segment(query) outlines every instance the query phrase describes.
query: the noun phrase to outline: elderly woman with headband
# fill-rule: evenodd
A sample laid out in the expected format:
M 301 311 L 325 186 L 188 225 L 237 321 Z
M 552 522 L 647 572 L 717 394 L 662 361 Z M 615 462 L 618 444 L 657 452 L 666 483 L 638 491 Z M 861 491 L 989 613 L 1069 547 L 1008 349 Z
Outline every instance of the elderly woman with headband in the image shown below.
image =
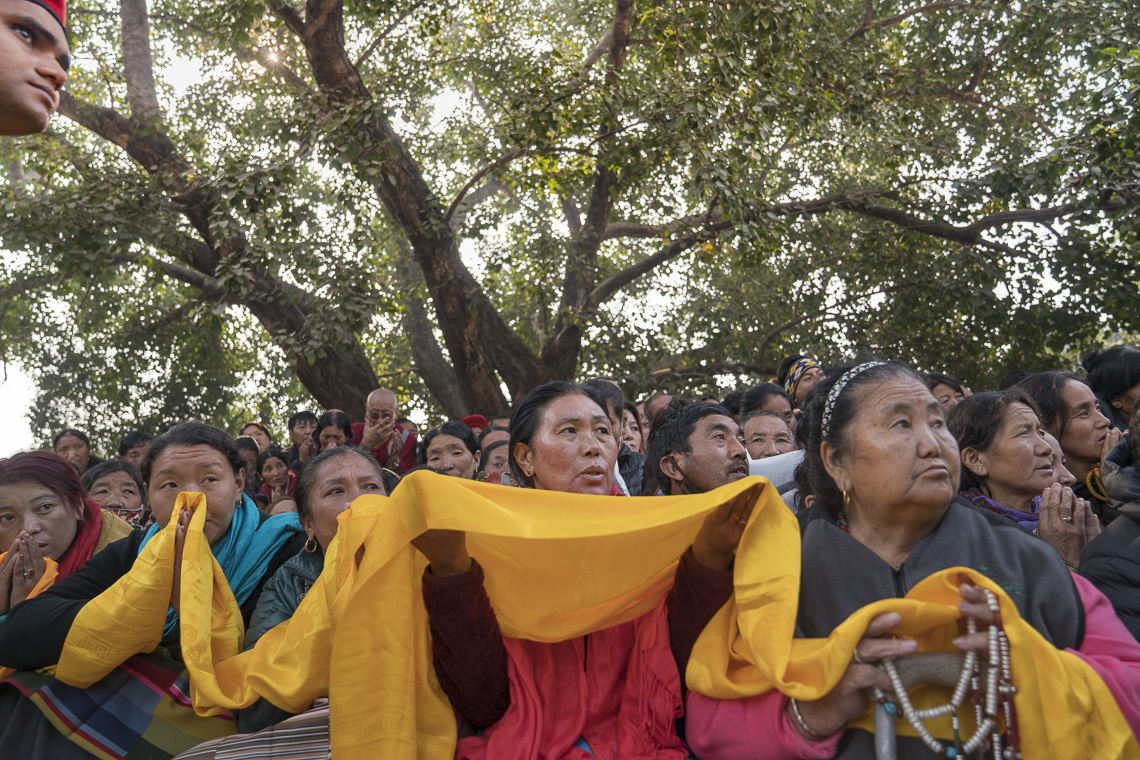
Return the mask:
M 977 509 L 957 499 L 960 465 L 958 446 L 946 427 L 944 410 L 914 371 L 900 363 L 873 362 L 836 372 L 808 399 L 806 469 L 816 504 L 801 515 L 802 544 L 797 636 L 824 640 L 859 610 L 877 601 L 904 596 L 928 577 L 959 566 L 974 568 L 1005 589 L 1024 621 L 1053 647 L 1074 653 L 1101 678 L 1134 731 L 1140 727 L 1140 647 L 1129 637 L 1104 596 L 1083 579 L 1071 575 L 1053 549 L 1006 518 Z M 821 757 L 875 758 L 875 734 L 849 725 L 867 711 L 869 690 L 881 695 L 893 691 L 892 680 L 873 662 L 903 657 L 918 650 L 917 640 L 885 637 L 904 620 L 897 612 L 884 612 L 870 619 L 839 682 L 819 699 L 799 701 L 772 690 L 754 697 L 722 701 L 690 693 L 686 736 L 694 753 L 704 759 Z M 953 646 L 964 652 L 988 652 L 988 629 L 994 621 L 992 593 L 963 581 L 957 611 L 975 632 L 953 638 Z M 897 756 L 912 758 L 952 757 L 962 752 L 952 737 L 914 728 L 919 738 L 898 736 Z M 1057 709 L 1076 709 L 1071 699 Z M 1106 709 L 1089 699 L 1089 709 Z

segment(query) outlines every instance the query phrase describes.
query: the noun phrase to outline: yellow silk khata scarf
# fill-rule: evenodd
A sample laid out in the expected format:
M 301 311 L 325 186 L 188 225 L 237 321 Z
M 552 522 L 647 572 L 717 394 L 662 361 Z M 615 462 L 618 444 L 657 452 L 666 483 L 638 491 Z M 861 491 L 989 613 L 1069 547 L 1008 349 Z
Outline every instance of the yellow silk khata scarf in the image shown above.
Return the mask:
M 130 573 L 139 577 L 138 591 L 112 589 L 85 607 L 70 635 L 56 677 L 78 686 L 90 683 L 160 636 L 174 567 L 172 527 L 182 509 L 194 510 L 183 556 L 181 610 L 182 644 L 196 708 L 203 716 L 248 705 L 260 696 L 297 713 L 321 696 L 330 698 L 332 750 L 336 760 L 372 758 L 450 760 L 454 753 L 456 723 L 432 669 L 429 636 L 418 582 L 425 563 L 409 542 L 430 527 L 467 531 L 469 553 L 485 567 L 487 589 L 505 635 L 544 641 L 564 640 L 631 620 L 652 610 L 669 589 L 678 557 L 690 545 L 706 515 L 735 497 L 756 500 L 734 567 L 735 600 L 720 611 L 698 640 L 686 675 L 691 688 L 717 698 L 743 697 L 775 688 L 804 700 L 823 696 L 841 678 L 869 618 L 881 611 L 898 611 L 905 619 L 898 633 L 919 638 L 922 650 L 947 649 L 957 632 L 957 583 L 966 578 L 997 593 L 1010 643 L 1023 755 L 1031 758 L 1140 757 L 1140 749 L 1105 684 L 1078 657 L 1055 649 L 1020 618 L 1011 600 L 989 580 L 965 568 L 941 572 L 918 585 L 906 599 L 884 600 L 859 611 L 824 640 L 794 640 L 801 539 L 796 520 L 766 480 L 750 478 L 699 496 L 622 499 L 510 488 L 417 472 L 406 479 L 394 497 L 361 497 L 343 515 L 323 573 L 291 619 L 267 633 L 252 651 L 241 653 L 242 625 L 239 610 L 201 533 L 205 511 L 199 494 L 182 494 L 169 525 L 146 547 Z

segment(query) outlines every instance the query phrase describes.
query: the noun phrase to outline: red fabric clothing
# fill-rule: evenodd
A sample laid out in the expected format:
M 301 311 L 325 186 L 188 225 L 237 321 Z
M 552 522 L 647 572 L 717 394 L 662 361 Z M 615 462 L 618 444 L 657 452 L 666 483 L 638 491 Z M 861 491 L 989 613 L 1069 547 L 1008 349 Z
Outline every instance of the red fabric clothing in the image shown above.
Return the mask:
M 697 638 L 717 610 L 732 596 L 732 573 L 711 570 L 697 563 L 690 547 L 679 561 L 674 588 L 652 614 L 583 638 L 550 644 L 502 637 L 483 583 L 483 571 L 474 560 L 469 572 L 450 577 L 423 575 L 423 594 L 430 625 L 435 671 L 457 714 L 476 726 L 492 726 L 481 736 L 461 739 L 456 757 L 477 760 L 488 758 L 586 758 L 591 755 L 572 745 L 583 736 L 599 758 L 685 758 L 689 756 L 674 731 L 674 720 L 682 715 L 682 673 Z
M 674 577 L 674 585 L 668 596 L 669 632 L 670 647 L 684 688 L 684 675 L 691 652 L 704 628 L 722 606 L 730 600 L 734 591 L 732 571 L 721 571 L 710 569 L 697 561 L 690 546 L 682 556 Z
M 397 423 L 394 431 L 389 439 L 373 448 L 371 453 L 381 465 L 400 475 L 416 467 L 416 454 L 417 438 L 414 434 L 410 434 L 404 439 L 404 428 Z M 347 444 L 358 446 L 363 436 L 364 423 L 352 423 L 351 428 L 353 435 Z
M 88 499 L 84 499 L 83 505 L 84 509 L 83 518 L 73 542 L 60 558 L 58 562 L 58 573 L 57 582 L 67 577 L 85 564 L 92 556 L 100 535 L 103 521 L 102 512 L 96 503 Z
M 775 690 L 753 697 L 736 700 L 716 700 L 691 691 L 687 698 L 686 737 L 693 752 L 704 760 L 785 760 L 825 758 L 833 757 L 842 731 L 819 743 L 809 742 L 800 735 L 784 710 L 788 699 Z M 1088 581 L 1073 574 L 1085 613 L 1085 633 L 1079 647 L 1068 651 L 1078 656 L 1092 667 L 1106 684 L 1135 734 L 1140 735 L 1140 646 L 1116 615 L 1108 599 Z
M 484 589 L 484 573 L 477 561 L 473 560 L 471 570 L 462 574 L 440 577 L 427 572 L 423 575 L 422 591 L 428 615 L 435 671 L 457 714 L 478 728 L 489 726 L 505 714 L 510 702 L 507 651 L 490 601 Z M 470 675 L 469 663 L 479 663 L 478 675 Z M 466 678 L 453 678 L 458 673 L 469 674 Z
M 288 473 L 288 481 L 286 490 L 286 494 L 290 496 L 294 495 L 295 484 L 296 480 L 296 472 L 291 470 Z M 259 493 L 268 499 L 272 500 L 272 490 L 268 484 L 264 483 L 261 487 Z
M 553 760 L 586 760 L 592 756 L 605 760 L 685 760 L 689 752 L 675 733 L 674 720 L 681 715 L 680 681 L 669 650 L 665 600 L 653 611 L 636 620 L 579 638 L 551 644 L 518 639 L 504 639 L 510 660 L 511 705 L 504 716 L 481 735 L 461 738 L 456 749 L 456 760 L 528 760 L 535 757 Z M 594 755 L 574 745 L 580 736 L 590 745 Z

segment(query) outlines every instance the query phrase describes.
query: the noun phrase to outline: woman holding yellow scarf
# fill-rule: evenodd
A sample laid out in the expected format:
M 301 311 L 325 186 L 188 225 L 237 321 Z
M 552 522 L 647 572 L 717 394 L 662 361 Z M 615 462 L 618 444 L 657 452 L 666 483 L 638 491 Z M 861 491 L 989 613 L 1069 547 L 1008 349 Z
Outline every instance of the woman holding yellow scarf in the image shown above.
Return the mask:
M 881 600 L 905 596 L 943 571 L 961 565 L 989 578 L 1009 596 L 1021 617 L 1044 639 L 1043 646 L 1073 652 L 1090 666 L 1087 691 L 1106 686 L 1115 700 L 1088 700 L 1082 713 L 1072 707 L 1086 688 L 1078 678 L 1062 685 L 1067 691 L 1053 695 L 1057 710 L 1092 732 L 1101 731 L 1115 714 L 1116 740 L 1123 748 L 1104 757 L 1136 751 L 1128 726 L 1140 728 L 1140 650 L 1101 595 L 1081 579 L 1072 577 L 1048 545 L 1008 521 L 956 500 L 960 462 L 956 443 L 945 427 L 943 410 L 913 371 L 899 363 L 870 363 L 851 368 L 820 384 L 808 402 L 808 432 L 805 464 L 816 503 L 801 516 L 802 566 L 796 627 L 799 637 L 851 641 L 849 662 L 830 668 L 830 680 L 819 671 L 801 676 L 782 690 L 801 694 L 799 700 L 774 690 L 738 699 L 715 699 L 693 692 L 688 700 L 687 737 L 694 752 L 705 760 L 736 758 L 875 758 L 875 738 L 864 723 L 852 728 L 869 708 L 868 690 L 883 695 L 892 691 L 892 681 L 874 662 L 904 657 L 919 649 L 919 642 L 901 635 L 903 618 Z M 978 632 L 961 631 L 946 643 L 962 652 L 987 652 L 1003 616 L 975 580 L 961 583 L 958 611 Z M 927 727 L 932 737 L 899 736 L 898 755 L 906 758 L 963 757 L 966 727 L 948 733 L 949 719 Z M 1017 749 L 1016 725 L 1038 743 L 1040 715 L 1006 713 L 1004 740 Z M 1012 681 L 1023 684 L 1032 676 L 1014 662 Z M 892 715 L 901 709 L 887 699 L 882 708 Z M 899 600 L 898 610 L 913 608 L 912 599 Z M 1070 739 L 1087 748 L 1086 736 Z M 1048 671 L 1045 657 L 1033 663 Z M 900 734 L 909 729 L 900 718 Z
M 477 735 L 460 736 L 455 756 L 460 760 L 611 757 L 684 760 L 689 754 L 673 725 L 682 708 L 682 687 L 677 668 L 683 671 L 693 644 L 707 622 L 731 595 L 733 553 L 753 507 L 749 500 L 730 501 L 709 516 L 677 566 L 674 590 L 650 613 L 632 621 L 581 637 L 555 642 L 538 642 L 503 636 L 484 585 L 483 569 L 467 552 L 465 533 L 447 530 L 427 531 L 413 542 L 430 563 L 423 577 L 423 596 L 432 637 L 432 653 L 437 677 L 466 729 L 486 728 Z M 541 500 L 543 491 L 611 495 L 619 440 L 602 403 L 581 386 L 554 381 L 535 389 L 518 405 L 512 418 L 510 462 L 514 477 Z M 622 509 L 622 497 L 614 497 L 614 510 Z
M 55 586 L 14 608 L 0 626 L 0 665 L 20 670 L 0 683 L 0 757 L 104 758 L 169 757 L 208 738 L 234 731 L 230 719 L 201 719 L 188 709 L 188 684 L 182 675 L 179 615 L 182 598 L 179 571 L 165 577 L 131 577 L 134 564 L 144 565 L 166 540 L 157 540 L 172 517 L 179 494 L 190 490 L 204 504 L 201 534 L 227 581 L 231 602 L 236 601 L 246 620 L 256 604 L 262 582 L 302 546 L 301 529 L 295 514 L 265 518 L 243 493 L 245 465 L 232 440 L 222 432 L 197 422 L 176 426 L 154 441 L 141 469 L 156 522 L 150 530 L 136 532 L 107 548 Z M 138 634 L 141 643 L 115 661 L 105 677 L 82 687 L 33 671 L 60 663 L 88 625 L 101 628 L 119 642 Z M 126 600 L 125 612 L 110 619 L 100 613 L 97 601 L 109 595 Z M 142 598 L 158 595 L 162 600 L 145 619 L 135 613 Z M 190 522 L 187 510 L 174 530 L 178 557 Z

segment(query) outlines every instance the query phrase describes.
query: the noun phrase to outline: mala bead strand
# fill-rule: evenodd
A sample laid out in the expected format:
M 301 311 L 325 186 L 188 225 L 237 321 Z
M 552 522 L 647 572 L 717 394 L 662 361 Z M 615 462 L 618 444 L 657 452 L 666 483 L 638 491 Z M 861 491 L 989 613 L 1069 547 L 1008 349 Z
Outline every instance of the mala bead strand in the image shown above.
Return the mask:
M 1087 474 L 1085 481 L 1087 487 L 1091 495 L 1097 500 L 1104 503 L 1109 501 L 1108 495 L 1102 481 L 1100 471 L 1101 468 L 1099 463 L 1094 463 Z
M 1008 639 L 1001 624 L 1000 609 L 996 595 L 983 589 L 988 607 L 995 621 L 987 631 L 988 647 L 984 694 L 982 688 L 982 677 L 978 652 L 967 652 L 949 703 L 922 710 L 915 709 L 905 688 L 895 662 L 890 659 L 881 660 L 880 666 L 888 676 L 893 690 L 893 699 L 877 687 L 873 690 L 874 698 L 888 714 L 897 716 L 900 711 L 925 745 L 941 757 L 958 758 L 982 751 L 989 744 L 994 760 L 1021 760 L 1013 699 L 1018 690 L 1012 685 L 1011 662 Z M 953 746 L 946 746 L 930 733 L 923 721 L 950 715 L 954 737 Z M 958 713 L 968 690 L 971 694 L 976 719 L 975 732 L 963 743 Z M 1005 747 L 1000 730 L 999 718 L 1004 718 L 1009 740 Z M 968 618 L 966 628 L 971 635 L 978 632 L 977 621 Z

